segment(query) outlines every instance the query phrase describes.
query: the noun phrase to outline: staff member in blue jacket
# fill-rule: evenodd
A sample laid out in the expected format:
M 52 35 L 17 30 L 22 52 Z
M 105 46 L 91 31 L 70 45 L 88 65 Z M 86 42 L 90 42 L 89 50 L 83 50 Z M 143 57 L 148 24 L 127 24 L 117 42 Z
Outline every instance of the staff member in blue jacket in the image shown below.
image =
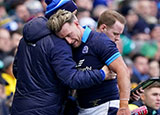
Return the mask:
M 61 38 L 63 38 L 74 48 L 74 59 L 77 63 L 77 67 L 80 69 L 85 70 L 89 70 L 96 69 L 100 68 L 105 64 L 113 71 L 117 73 L 117 79 L 106 81 L 99 85 L 96 85 L 90 88 L 77 90 L 77 94 L 79 105 L 81 108 L 79 115 L 99 115 L 103 114 L 110 115 L 116 115 L 114 114 L 120 115 L 124 114 L 126 115 L 130 115 L 130 110 L 129 112 L 128 104 L 130 93 L 130 81 L 129 72 L 117 48 L 116 49 L 116 44 L 107 37 L 104 33 L 100 33 L 93 31 L 91 31 L 91 29 L 87 27 L 82 28 L 79 24 L 75 14 L 65 10 L 58 10 L 55 14 L 51 16 L 47 24 L 50 29 L 54 32 Z M 117 85 L 117 80 L 118 82 L 118 88 Z
M 20 42 L 17 53 L 15 57 L 13 71 L 15 76 L 17 80 L 16 91 L 14 97 L 12 106 L 11 115 L 59 115 L 63 114 L 63 106 L 65 99 L 67 95 L 68 88 L 74 88 L 74 89 L 90 87 L 96 84 L 100 84 L 106 77 L 107 73 L 105 74 L 103 70 L 84 71 L 80 71 L 76 69 L 76 63 L 72 59 L 72 52 L 70 47 L 64 40 L 60 39 L 54 35 L 52 33 L 47 27 L 46 23 L 47 19 L 44 17 L 36 18 L 25 24 L 23 31 L 23 37 Z M 71 2 L 69 1 L 70 4 L 73 4 L 74 11 L 77 7 Z

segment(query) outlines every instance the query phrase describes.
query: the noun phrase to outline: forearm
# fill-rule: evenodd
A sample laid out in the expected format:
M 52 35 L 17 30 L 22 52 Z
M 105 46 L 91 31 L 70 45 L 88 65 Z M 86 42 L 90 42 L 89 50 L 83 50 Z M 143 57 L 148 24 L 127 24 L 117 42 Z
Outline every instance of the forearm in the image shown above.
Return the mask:
M 114 71 L 117 75 L 118 83 L 119 90 L 120 100 L 120 107 L 124 107 L 128 106 L 128 102 L 130 95 L 130 80 L 129 71 L 122 58 L 123 57 L 119 57 L 109 65 L 110 69 Z
M 118 83 L 120 98 L 120 108 L 123 107 L 127 107 L 128 106 L 128 102 L 130 97 L 130 83 L 129 72 L 126 70 L 128 69 L 122 68 L 120 73 L 119 71 L 117 75 Z
M 70 87 L 74 89 L 87 88 L 88 88 L 95 85 L 102 83 L 103 79 L 100 71 L 98 70 L 94 70 L 90 71 L 86 70 L 87 71 L 82 71 L 78 70 L 76 71 L 72 70 L 75 72 L 71 75 L 67 74 L 67 76 L 65 77 L 69 78 L 64 81 L 65 83 L 66 84 Z
M 54 62 L 53 64 L 54 70 L 57 74 L 57 77 L 66 85 L 73 89 L 86 88 L 88 88 L 95 85 L 99 84 L 103 82 L 104 78 L 101 73 L 100 70 L 86 70 L 82 71 L 84 70 L 79 70 L 76 68 L 76 64 L 73 62 L 72 58 L 70 58 L 66 56 L 68 58 L 66 58 L 62 60 L 62 58 L 59 59 L 55 61 Z M 57 63 L 60 62 L 62 63 Z

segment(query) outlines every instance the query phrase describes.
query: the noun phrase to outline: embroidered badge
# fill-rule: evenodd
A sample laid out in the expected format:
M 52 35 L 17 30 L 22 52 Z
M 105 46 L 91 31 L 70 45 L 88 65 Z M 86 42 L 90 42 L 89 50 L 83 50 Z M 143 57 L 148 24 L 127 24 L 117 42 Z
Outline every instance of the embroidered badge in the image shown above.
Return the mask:
M 83 55 L 84 54 L 88 53 L 88 48 L 89 50 L 88 46 L 84 46 L 83 50 L 82 51 Z

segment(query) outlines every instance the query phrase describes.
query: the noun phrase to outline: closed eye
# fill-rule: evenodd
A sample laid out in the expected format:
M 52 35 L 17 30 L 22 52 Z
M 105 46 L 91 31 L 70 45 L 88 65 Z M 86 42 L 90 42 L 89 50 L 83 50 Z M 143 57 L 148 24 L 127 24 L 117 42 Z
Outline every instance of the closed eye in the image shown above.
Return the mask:
M 73 33 L 72 32 L 68 34 L 67 37 L 71 37 Z
M 116 36 L 121 35 L 118 33 L 112 33 Z

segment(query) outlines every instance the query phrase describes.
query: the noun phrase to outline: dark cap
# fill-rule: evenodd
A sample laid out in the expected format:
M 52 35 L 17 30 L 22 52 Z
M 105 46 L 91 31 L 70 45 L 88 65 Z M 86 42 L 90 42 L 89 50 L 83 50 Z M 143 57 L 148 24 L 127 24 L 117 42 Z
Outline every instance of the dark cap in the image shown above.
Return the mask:
M 45 1 L 47 5 L 45 15 L 48 19 L 51 15 L 52 15 L 57 11 L 60 9 L 64 9 L 71 12 L 75 11 L 77 8 L 76 4 L 71 0 L 45 0 Z

